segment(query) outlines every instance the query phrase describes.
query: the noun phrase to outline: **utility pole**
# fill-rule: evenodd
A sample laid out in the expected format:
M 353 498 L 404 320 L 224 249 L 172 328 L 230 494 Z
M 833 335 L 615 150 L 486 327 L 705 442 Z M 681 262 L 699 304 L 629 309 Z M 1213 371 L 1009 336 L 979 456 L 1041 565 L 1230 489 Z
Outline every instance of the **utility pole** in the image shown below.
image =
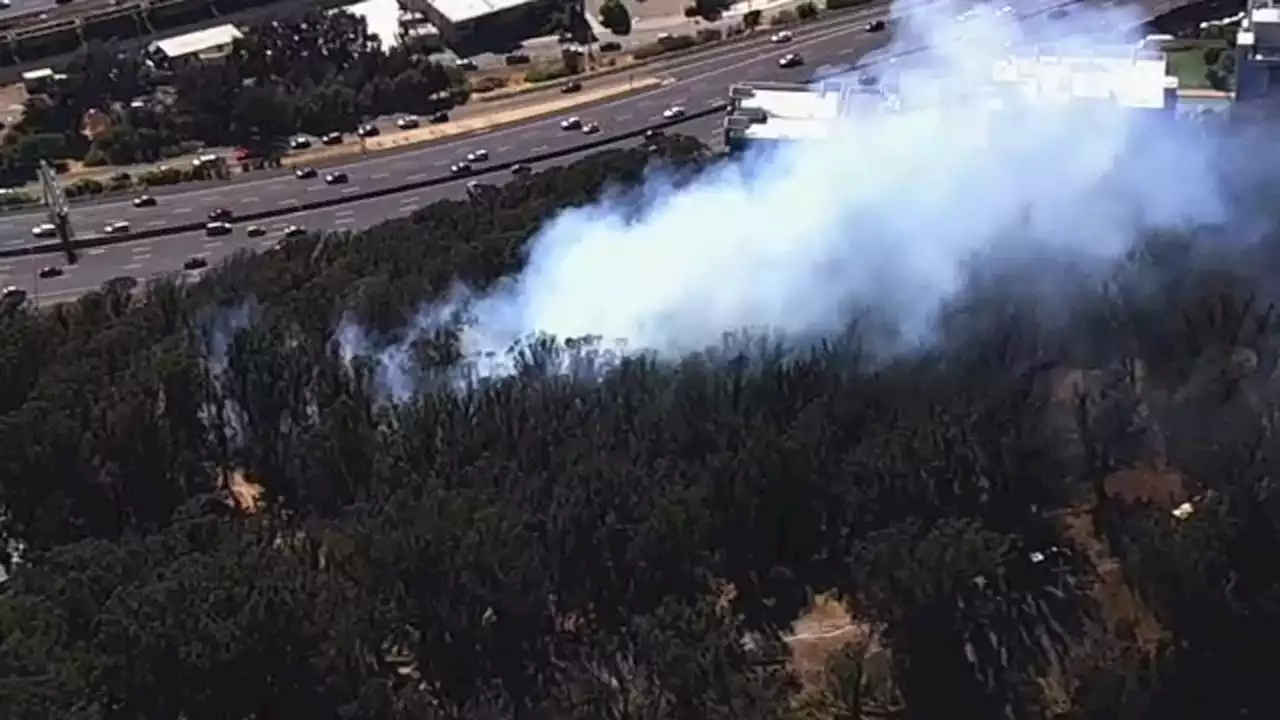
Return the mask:
M 57 180 L 55 171 L 48 162 L 42 159 L 37 170 L 41 186 L 42 195 L 50 223 L 53 225 L 62 244 L 68 263 L 74 265 L 78 259 L 70 244 L 74 236 L 70 221 L 69 206 L 63 189 Z

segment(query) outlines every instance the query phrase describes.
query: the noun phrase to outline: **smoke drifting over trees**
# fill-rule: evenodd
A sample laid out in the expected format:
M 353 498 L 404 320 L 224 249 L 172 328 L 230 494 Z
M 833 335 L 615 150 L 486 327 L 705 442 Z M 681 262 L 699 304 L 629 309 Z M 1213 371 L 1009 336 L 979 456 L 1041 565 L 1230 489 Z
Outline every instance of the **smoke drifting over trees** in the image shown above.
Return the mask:
M 113 283 L 66 306 L 10 308 L 0 319 L 0 533 L 12 553 L 0 605 L 0 715 L 15 720 L 149 718 L 831 718 L 1158 720 L 1276 715 L 1270 659 L 1279 630 L 1274 462 L 1280 335 L 1273 306 L 1280 235 L 1263 152 L 1245 144 L 1261 126 L 1140 127 L 1106 109 L 1015 107 L 1012 127 L 976 140 L 941 123 L 972 130 L 989 118 L 963 106 L 950 113 L 855 119 L 830 145 L 727 164 L 687 137 L 602 154 L 516 180 L 475 200 L 442 202 L 358 234 L 292 238 L 268 253 L 237 256 L 193 282 Z M 846 628 L 789 637 L 820 593 L 844 613 Z M 942 54 L 948 68 L 978 67 L 978 60 Z M 535 333 L 513 353 L 503 344 Z

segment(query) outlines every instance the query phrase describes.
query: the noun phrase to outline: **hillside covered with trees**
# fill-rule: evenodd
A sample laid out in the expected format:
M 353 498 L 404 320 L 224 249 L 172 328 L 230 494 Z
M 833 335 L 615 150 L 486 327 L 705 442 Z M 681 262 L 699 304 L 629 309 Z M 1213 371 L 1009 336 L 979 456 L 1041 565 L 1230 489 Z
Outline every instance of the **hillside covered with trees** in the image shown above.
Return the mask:
M 657 151 L 618 149 L 516 180 L 477 201 L 445 201 L 357 234 L 301 237 L 263 254 L 238 256 L 192 283 L 116 281 L 76 302 L 41 310 L 14 307 L 0 321 L 0 534 L 14 553 L 0 597 L 0 716 L 10 720 L 353 718 L 559 719 L 1046 718 L 1113 720 L 1279 716 L 1268 667 L 1280 626 L 1280 504 L 1275 483 L 1278 329 L 1264 283 L 1279 249 L 1274 231 L 1231 262 L 1195 263 L 1196 236 L 1150 237 L 1105 284 L 1081 283 L 1069 310 L 1045 314 L 1003 282 L 976 285 L 950 309 L 940 342 L 927 352 L 879 358 L 861 328 L 803 351 L 775 352 L 767 342 L 732 344 L 677 363 L 615 358 L 602 373 L 547 374 L 554 343 L 532 343 L 514 376 L 468 389 L 423 384 L 412 402 L 389 404 L 371 364 L 347 361 L 334 334 L 343 316 L 357 319 L 378 341 L 395 341 L 413 310 L 461 281 L 481 289 L 520 269 L 525 242 L 556 209 L 636 186 L 656 162 L 678 177 L 715 161 L 691 138 L 669 138 Z M 818 675 L 798 673 L 786 636 L 820 593 L 844 605 L 855 626 Z M 424 367 L 457 360 L 457 335 L 444 330 L 412 346 Z

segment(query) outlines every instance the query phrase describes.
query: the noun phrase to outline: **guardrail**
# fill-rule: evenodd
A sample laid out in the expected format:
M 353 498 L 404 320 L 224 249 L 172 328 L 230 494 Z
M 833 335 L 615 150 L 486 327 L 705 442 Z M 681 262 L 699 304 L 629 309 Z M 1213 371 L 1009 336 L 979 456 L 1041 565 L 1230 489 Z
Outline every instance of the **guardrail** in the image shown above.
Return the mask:
M 495 163 L 464 177 L 480 177 L 510 170 L 514 165 L 540 163 L 609 146 L 622 141 L 638 138 L 653 130 L 664 130 L 724 112 L 728 103 L 718 103 L 710 108 L 689 113 L 681 118 L 666 120 L 629 131 L 582 143 L 571 147 L 548 151 L 514 160 Z M 81 250 L 203 230 L 206 222 L 192 222 L 153 228 L 119 235 L 79 237 L 69 243 L 56 242 L 0 250 L 0 258 L 17 258 Z M 242 224 L 334 207 L 438 186 L 460 180 L 458 176 L 446 175 L 438 177 L 356 193 L 346 196 L 306 202 L 236 216 L 234 222 Z M 1070 0 L 1018 16 L 1027 19 L 1080 4 L 1086 0 Z M 927 48 L 917 47 L 894 53 L 879 59 L 878 63 L 923 52 Z M 877 63 L 854 63 L 854 71 Z

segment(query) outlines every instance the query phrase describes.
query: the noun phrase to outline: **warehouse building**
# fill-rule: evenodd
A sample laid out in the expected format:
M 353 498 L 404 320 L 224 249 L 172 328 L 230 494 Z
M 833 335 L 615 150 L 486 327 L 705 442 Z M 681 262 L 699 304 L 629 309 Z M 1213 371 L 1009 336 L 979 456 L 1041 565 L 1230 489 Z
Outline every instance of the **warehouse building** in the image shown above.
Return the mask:
M 1132 46 L 1085 57 L 1069 57 L 1031 52 L 994 63 L 989 84 L 959 87 L 940 76 L 908 71 L 883 79 L 867 73 L 824 79 L 810 85 L 787 83 L 745 83 L 732 86 L 723 129 L 726 149 L 738 152 L 746 147 L 827 137 L 838 118 L 877 112 L 897 112 L 980 100 L 995 108 L 1016 102 L 1105 103 L 1160 117 L 1173 117 L 1177 104 L 1177 79 L 1168 73 L 1166 57 L 1160 52 Z
M 1236 36 L 1236 100 L 1258 100 L 1280 95 L 1280 9 L 1274 0 L 1253 0 L 1249 5 Z
M 201 62 L 216 62 L 225 58 L 231 51 L 235 42 L 243 37 L 243 33 L 233 24 L 225 24 L 153 42 L 147 49 L 149 58 L 158 63 L 171 65 L 180 63 Z
M 562 4 L 549 0 L 402 0 L 401 4 L 405 10 L 423 15 L 438 31 L 445 43 L 456 49 L 462 49 L 502 47 L 543 33 L 550 25 L 550 19 Z

